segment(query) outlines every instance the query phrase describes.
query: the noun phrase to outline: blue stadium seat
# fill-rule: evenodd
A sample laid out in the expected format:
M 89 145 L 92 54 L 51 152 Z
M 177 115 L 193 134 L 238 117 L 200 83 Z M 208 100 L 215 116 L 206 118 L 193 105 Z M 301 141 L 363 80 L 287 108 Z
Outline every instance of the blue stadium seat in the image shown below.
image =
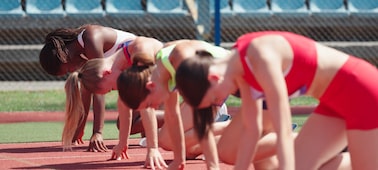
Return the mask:
M 184 8 L 183 0 L 147 0 L 147 12 L 153 14 L 159 14 L 166 15 L 166 14 L 170 15 L 174 14 L 179 15 L 186 15 L 188 12 Z
M 352 15 L 356 16 L 373 17 L 377 17 L 378 15 L 378 1 L 376 0 L 348 0 L 348 8 L 351 16 Z
M 219 0 L 220 2 L 220 12 L 223 14 L 231 14 L 232 12 L 231 7 L 229 3 L 229 0 Z M 210 0 L 210 4 L 209 5 L 210 9 L 210 13 L 214 13 L 215 11 L 215 0 Z
M 32 16 L 49 16 L 47 17 L 55 16 L 59 16 L 63 17 L 65 15 L 65 11 L 63 10 L 63 6 L 61 0 L 26 0 L 26 14 Z
M 233 10 L 235 14 L 245 16 L 252 17 L 257 16 L 255 17 L 267 16 L 271 16 L 272 14 L 271 10 L 270 10 L 266 0 L 233 0 Z
M 66 12 L 67 16 L 104 16 L 105 12 L 102 7 L 101 0 L 65 0 L 65 2 Z
M 271 9 L 274 15 L 282 16 L 297 17 L 309 16 L 310 13 L 305 2 L 305 0 L 271 0 Z
M 127 17 L 129 15 L 141 15 L 145 13 L 145 12 L 142 5 L 140 0 L 106 0 L 105 9 L 107 15 L 118 16 L 125 16 Z
M 349 15 L 343 0 L 310 0 L 309 6 L 311 14 L 313 15 L 317 15 L 325 17 L 346 17 Z
M 25 13 L 22 8 L 21 4 L 21 0 L 0 0 L 0 16 L 3 17 L 20 17 L 25 16 Z

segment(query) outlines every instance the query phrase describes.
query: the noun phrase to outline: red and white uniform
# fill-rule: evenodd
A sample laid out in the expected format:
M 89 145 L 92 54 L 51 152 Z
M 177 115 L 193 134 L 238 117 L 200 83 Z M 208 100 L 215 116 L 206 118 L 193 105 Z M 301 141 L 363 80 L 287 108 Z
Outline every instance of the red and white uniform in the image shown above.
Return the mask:
M 319 104 L 315 111 L 316 114 L 321 114 L 340 118 L 345 120 L 347 129 L 358 129 L 362 130 L 378 128 L 378 70 L 374 66 L 362 59 L 350 56 L 346 63 L 340 69 L 331 82 L 329 86 L 319 100 Z M 237 41 L 234 48 L 238 50 L 239 54 L 245 73 L 244 78 L 250 84 L 253 97 L 260 98 L 264 98 L 264 92 L 254 77 L 253 70 L 246 57 L 246 51 L 250 42 L 255 38 L 266 35 L 280 35 L 288 41 L 293 51 L 293 62 L 290 68 L 285 71 L 285 79 L 288 91 L 288 95 L 298 94 L 305 94 L 312 82 L 317 68 L 317 53 L 314 40 L 293 33 L 274 31 L 266 31 L 262 32 L 255 32 L 243 35 Z

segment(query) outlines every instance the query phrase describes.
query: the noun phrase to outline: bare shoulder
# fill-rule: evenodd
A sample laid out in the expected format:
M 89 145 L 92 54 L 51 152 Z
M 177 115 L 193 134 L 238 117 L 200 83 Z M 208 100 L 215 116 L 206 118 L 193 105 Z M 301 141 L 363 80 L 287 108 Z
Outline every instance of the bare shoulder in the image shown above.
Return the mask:
M 253 39 L 248 47 L 248 50 L 249 56 L 254 56 L 254 58 L 266 58 L 264 59 L 270 58 L 276 60 L 277 60 L 277 56 L 288 56 L 288 57 L 293 55 L 292 49 L 290 44 L 283 36 L 279 35 L 266 35 Z
M 184 51 L 182 52 L 186 51 L 193 52 L 193 50 L 199 50 L 203 49 L 208 45 L 205 41 L 195 40 L 186 40 L 188 41 L 183 41 L 180 43 L 176 45 L 175 50 L 176 51 Z
M 283 44 L 281 43 L 288 43 L 286 39 L 283 36 L 279 35 L 263 35 L 263 36 L 255 38 L 251 41 L 251 44 L 254 46 L 258 46 L 256 47 L 263 46 L 271 46 L 269 47 L 279 46 Z
M 117 36 L 114 28 L 106 27 L 98 25 L 88 25 L 86 28 L 86 29 L 83 36 L 85 37 L 82 37 L 91 40 L 97 39 L 95 40 L 104 39 L 108 39 L 112 40 L 116 38 Z
M 141 36 L 139 36 L 133 40 L 130 45 L 130 48 L 132 48 L 136 50 L 138 49 L 143 50 L 153 50 L 155 53 L 163 47 L 163 43 L 159 40 L 154 38 Z
M 134 42 L 139 43 L 161 43 L 161 41 L 157 39 L 151 37 L 139 36 L 136 38 L 135 38 Z
M 189 42 L 191 40 L 187 39 L 182 39 L 178 40 L 175 40 L 167 42 L 164 44 L 164 47 L 167 47 L 173 45 L 177 45 L 183 43 Z

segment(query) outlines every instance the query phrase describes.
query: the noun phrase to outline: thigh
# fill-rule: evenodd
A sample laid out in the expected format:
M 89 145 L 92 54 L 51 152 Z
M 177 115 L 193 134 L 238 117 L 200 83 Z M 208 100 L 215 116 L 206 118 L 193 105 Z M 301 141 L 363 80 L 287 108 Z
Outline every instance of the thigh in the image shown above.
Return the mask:
M 295 145 L 296 167 L 300 169 L 317 169 L 323 164 L 334 157 L 345 147 L 347 142 L 346 139 L 345 121 L 339 118 L 312 113 L 309 117 L 306 122 L 303 126 L 295 140 Z
M 218 152 L 220 160 L 226 163 L 233 164 L 235 163 L 237 152 L 239 147 L 236 141 L 240 141 L 241 137 L 243 134 L 243 127 L 242 118 L 241 114 L 237 113 L 238 114 L 234 114 L 230 123 L 225 129 L 220 138 L 217 145 L 218 147 Z M 257 148 L 255 155 L 254 160 L 261 160 L 268 157 L 273 155 L 275 153 L 276 143 L 276 136 L 272 129 L 271 122 L 268 117 L 265 117 L 266 113 L 263 113 L 263 131 L 264 133 L 261 139 L 258 141 Z
M 371 130 L 348 130 L 347 134 L 348 136 L 348 148 L 350 153 L 353 169 L 359 169 L 374 170 L 378 169 L 378 160 L 377 162 L 378 154 L 378 128 Z
M 238 147 L 238 142 L 234 142 L 236 141 L 240 141 L 240 140 L 242 133 L 243 128 L 242 125 L 242 119 L 241 114 L 234 114 L 230 123 L 225 129 L 220 138 L 217 144 L 219 157 L 221 161 L 225 162 L 226 163 L 233 164 L 235 163 Z

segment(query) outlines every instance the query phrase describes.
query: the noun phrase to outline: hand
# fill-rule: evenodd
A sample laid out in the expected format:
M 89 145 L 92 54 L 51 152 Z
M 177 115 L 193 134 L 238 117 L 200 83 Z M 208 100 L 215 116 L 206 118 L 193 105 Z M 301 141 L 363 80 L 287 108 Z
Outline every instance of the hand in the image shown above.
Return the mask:
M 76 139 L 72 141 L 72 145 L 77 145 L 84 144 L 83 140 L 81 139 L 83 138 L 79 138 L 77 139 Z
M 81 130 L 78 129 L 75 133 L 75 135 L 72 140 L 72 144 L 75 145 L 84 144 L 83 139 L 82 140 L 84 133 L 84 132 L 85 131 Z
M 185 162 L 181 162 L 176 160 L 173 160 L 169 165 L 168 170 L 183 170 L 185 167 Z
M 161 155 L 158 149 L 159 148 L 148 148 L 147 151 L 146 159 L 145 161 L 144 168 L 149 168 L 149 167 L 153 170 L 155 170 L 155 166 L 159 169 L 167 168 L 168 167 Z
M 63 149 L 62 151 L 65 152 L 72 152 L 73 151 L 71 146 L 63 146 L 62 150 Z
M 91 138 L 90 141 L 89 146 L 87 150 L 87 151 L 94 152 L 107 152 L 108 150 L 108 149 L 104 143 L 103 141 L 102 134 L 98 133 L 94 133 Z
M 129 159 L 129 157 L 127 153 L 127 146 L 124 147 L 119 145 L 120 144 L 116 145 L 113 149 L 113 152 L 111 158 L 108 160 L 116 160 Z

